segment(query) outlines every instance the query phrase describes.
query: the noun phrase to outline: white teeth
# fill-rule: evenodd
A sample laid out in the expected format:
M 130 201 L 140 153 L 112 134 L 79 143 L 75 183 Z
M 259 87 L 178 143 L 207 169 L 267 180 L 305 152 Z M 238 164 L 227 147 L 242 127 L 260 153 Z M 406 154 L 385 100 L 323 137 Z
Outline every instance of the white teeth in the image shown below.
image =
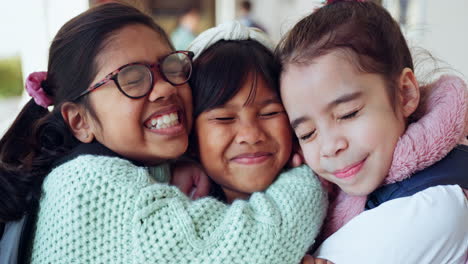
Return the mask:
M 150 129 L 157 129 L 168 128 L 172 126 L 180 124 L 179 123 L 179 121 L 178 114 L 175 112 L 169 114 L 161 116 L 157 118 L 151 119 L 150 123 L 151 125 Z

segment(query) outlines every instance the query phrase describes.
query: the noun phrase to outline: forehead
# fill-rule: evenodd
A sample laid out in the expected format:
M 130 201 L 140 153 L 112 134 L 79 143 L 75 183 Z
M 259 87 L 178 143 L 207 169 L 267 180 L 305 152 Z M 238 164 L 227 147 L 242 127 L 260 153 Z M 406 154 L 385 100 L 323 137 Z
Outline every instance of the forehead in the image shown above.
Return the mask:
M 329 100 L 338 93 L 342 93 L 347 91 L 356 79 L 357 73 L 356 69 L 343 57 L 333 53 L 318 57 L 308 64 L 290 64 L 286 66 L 281 78 L 281 95 L 285 103 L 292 101 L 298 102 L 303 100 L 312 101 L 318 100 L 320 101 Z
M 279 98 L 277 94 L 267 83 L 261 75 L 257 73 L 258 74 L 249 74 L 249 75 L 241 86 L 240 90 L 227 103 L 234 102 L 244 105 L 242 106 L 248 106 L 254 104 L 258 102 L 262 102 L 267 99 Z
M 291 116 L 322 112 L 325 107 L 330 103 L 344 95 L 357 92 L 361 92 L 365 98 L 371 98 L 375 95 L 380 94 L 380 90 L 385 91 L 385 83 L 380 75 L 360 72 L 343 54 L 335 53 L 331 53 L 317 58 L 312 63 L 306 64 L 291 64 L 286 67 L 281 79 L 281 97 L 289 115 Z
M 286 65 L 281 77 L 281 84 L 289 84 L 293 83 L 302 87 L 305 85 L 310 86 L 313 84 L 318 83 L 322 84 L 325 83 L 334 84 L 342 81 L 346 79 L 351 80 L 360 74 L 354 64 L 350 63 L 349 58 L 345 53 L 339 52 L 332 52 L 314 59 L 305 63 L 294 63 Z
M 132 24 L 124 27 L 116 31 L 106 40 L 104 45 L 96 59 L 98 74 L 97 78 L 102 77 L 123 65 L 134 62 L 154 62 L 160 57 L 172 51 L 171 48 L 160 35 L 148 26 L 140 24 Z

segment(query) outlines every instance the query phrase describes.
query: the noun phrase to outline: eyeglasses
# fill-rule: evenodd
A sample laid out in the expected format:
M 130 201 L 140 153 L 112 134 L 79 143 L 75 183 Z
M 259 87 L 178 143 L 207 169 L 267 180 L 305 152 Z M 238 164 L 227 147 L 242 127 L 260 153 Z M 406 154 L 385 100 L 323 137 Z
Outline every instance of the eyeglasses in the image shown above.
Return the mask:
M 116 70 L 110 73 L 102 80 L 88 88 L 74 99 L 75 100 L 91 92 L 112 80 L 114 81 L 118 89 L 126 96 L 133 99 L 141 98 L 147 95 L 152 89 L 154 82 L 154 74 L 157 68 L 164 80 L 175 86 L 181 85 L 187 83 L 192 73 L 192 60 L 194 53 L 190 51 L 174 51 L 159 59 L 157 64 L 133 63 L 127 64 L 120 67 Z

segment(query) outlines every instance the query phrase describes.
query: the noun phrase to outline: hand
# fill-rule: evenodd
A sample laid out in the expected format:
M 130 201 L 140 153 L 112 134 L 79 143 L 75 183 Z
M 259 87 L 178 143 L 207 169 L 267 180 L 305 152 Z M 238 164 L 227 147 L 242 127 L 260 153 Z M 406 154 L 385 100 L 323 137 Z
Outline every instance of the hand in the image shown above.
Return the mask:
M 302 151 L 298 143 L 297 142 L 293 142 L 292 154 L 291 155 L 287 165 L 292 168 L 298 167 L 304 164 L 304 159 Z
M 303 155 L 302 157 L 301 153 L 293 153 L 289 161 L 289 166 L 293 168 L 301 166 L 304 162 Z
M 179 189 L 193 200 L 203 197 L 208 195 L 210 190 L 211 184 L 209 179 L 207 175 L 202 168 L 195 163 L 191 162 L 185 162 L 183 163 L 176 163 L 173 167 L 172 175 L 170 183 L 178 187 Z
M 302 261 L 302 264 L 333 264 L 333 263 L 327 260 L 323 259 L 315 258 L 310 255 L 306 254 L 308 255 L 305 255 Z

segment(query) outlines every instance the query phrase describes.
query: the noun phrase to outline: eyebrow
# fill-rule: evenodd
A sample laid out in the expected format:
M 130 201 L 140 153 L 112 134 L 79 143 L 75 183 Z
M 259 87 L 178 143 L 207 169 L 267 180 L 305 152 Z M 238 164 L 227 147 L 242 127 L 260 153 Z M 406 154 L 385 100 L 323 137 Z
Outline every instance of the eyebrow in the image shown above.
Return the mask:
M 274 103 L 281 103 L 279 99 L 280 98 L 274 97 L 270 98 L 268 98 L 258 103 L 258 105 L 261 105 L 262 106 Z
M 257 103 L 253 103 L 253 102 L 247 105 L 242 105 L 242 107 L 250 105 L 266 106 L 267 105 L 275 103 L 281 104 L 281 102 L 279 98 L 277 97 L 271 97 Z M 238 106 L 228 104 L 224 104 L 217 107 L 212 108 L 214 109 L 219 108 L 235 108 Z
M 345 94 L 339 97 L 331 102 L 327 104 L 326 108 L 325 108 L 327 111 L 335 107 L 340 104 L 350 102 L 348 101 L 352 101 L 362 96 L 363 93 L 360 91 L 356 91 L 358 92 L 348 93 L 350 94 Z
M 309 118 L 304 116 L 302 116 L 300 117 L 295 119 L 290 122 L 292 123 L 290 123 L 294 131 L 301 123 L 302 123 L 308 120 L 309 120 Z
M 331 102 L 327 104 L 326 109 L 325 107 L 326 111 L 327 111 L 335 107 L 340 104 L 355 100 L 356 99 L 362 96 L 362 92 L 360 91 L 342 95 Z M 310 120 L 310 118 L 305 116 L 301 116 L 292 120 L 290 123 L 292 128 L 295 129 L 301 124 L 305 122 L 306 121 Z

